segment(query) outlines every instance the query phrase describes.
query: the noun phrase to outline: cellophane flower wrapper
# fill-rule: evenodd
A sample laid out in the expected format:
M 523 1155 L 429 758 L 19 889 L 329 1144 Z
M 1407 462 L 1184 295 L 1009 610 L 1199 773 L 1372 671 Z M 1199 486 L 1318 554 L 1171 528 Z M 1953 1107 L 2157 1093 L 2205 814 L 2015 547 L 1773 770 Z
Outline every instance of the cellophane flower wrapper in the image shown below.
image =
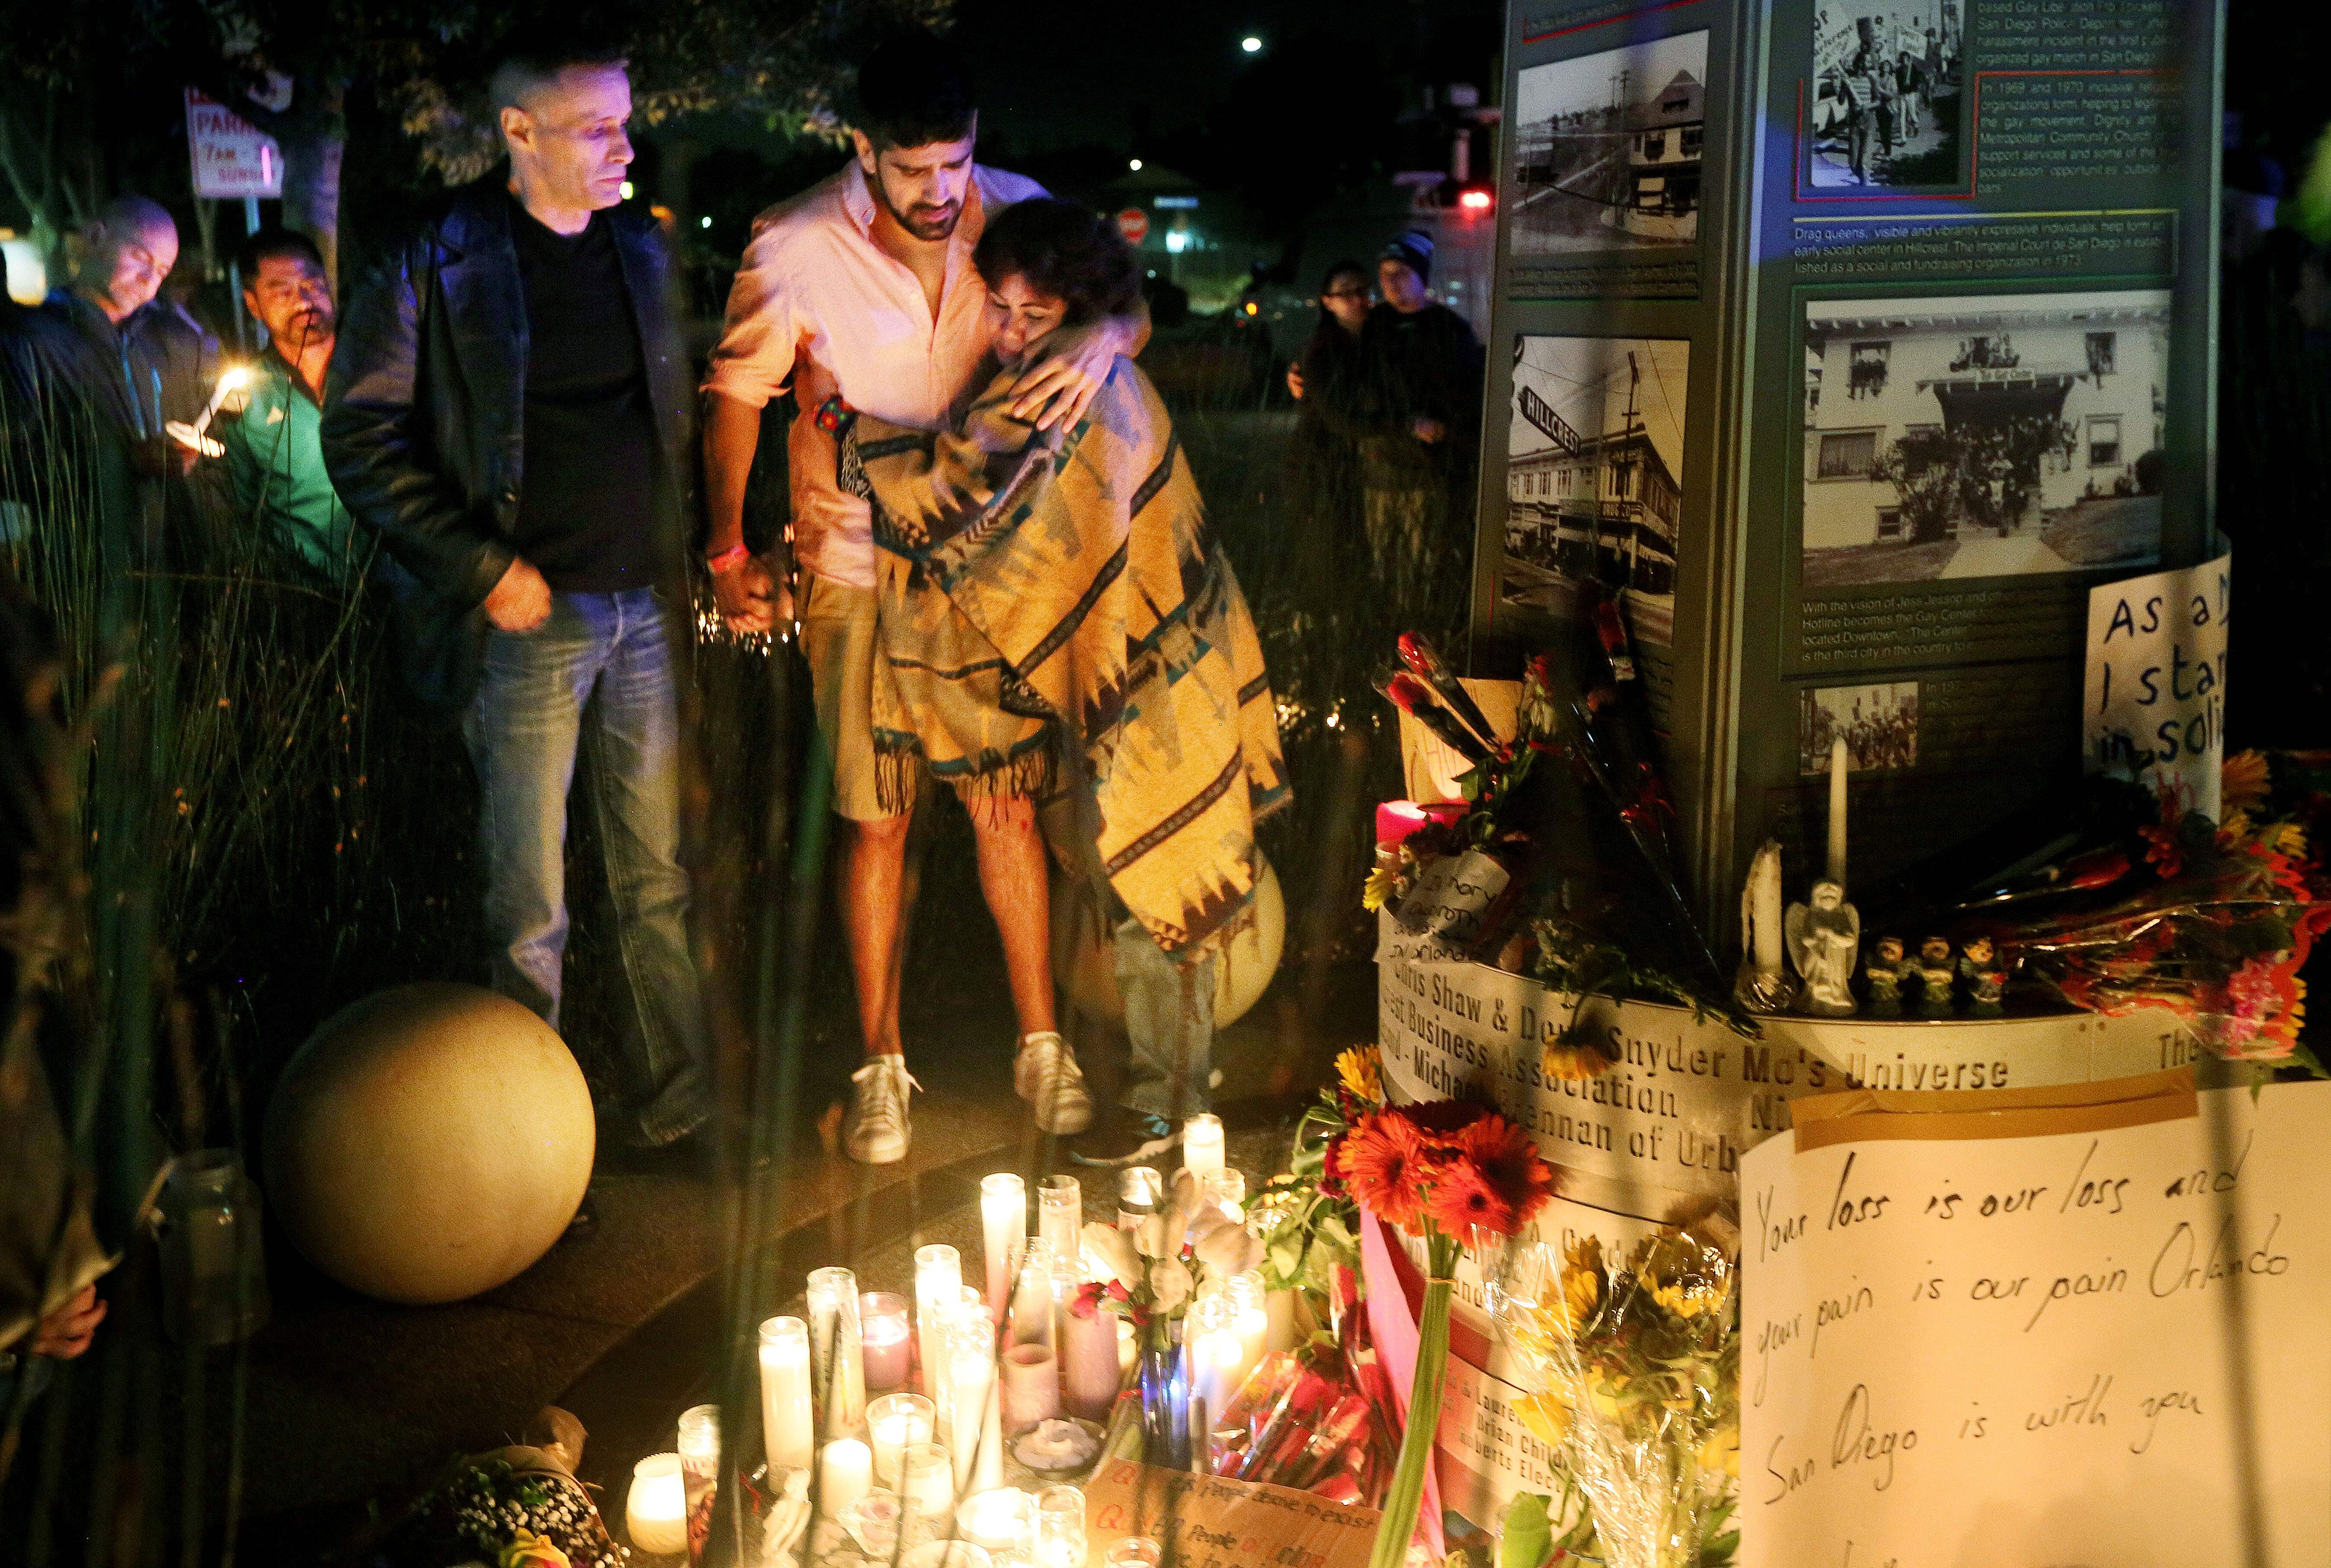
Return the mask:
M 1498 1325 L 1519 1362 L 1526 1388 L 1518 1413 L 1530 1430 L 1562 1454 L 1566 1474 L 1590 1512 L 1596 1554 L 1613 1568 L 1697 1568 L 1712 1525 L 1726 1515 L 1737 1452 L 1738 1387 L 1736 1269 L 1727 1253 L 1688 1232 L 1666 1232 L 1645 1239 L 1622 1257 L 1606 1258 L 1593 1238 L 1562 1250 L 1540 1243 L 1494 1301 Z
M 1356 1309 L 1357 1283 L 1354 1271 L 1339 1269 L 1335 1288 L 1334 1341 L 1267 1355 L 1250 1374 L 1214 1426 L 1224 1437 L 1213 1457 L 1215 1474 L 1306 1491 L 1336 1503 L 1376 1506 L 1389 1481 L 1396 1440 L 1385 1413 L 1394 1409 L 1390 1387 L 1368 1335 L 1366 1315 Z

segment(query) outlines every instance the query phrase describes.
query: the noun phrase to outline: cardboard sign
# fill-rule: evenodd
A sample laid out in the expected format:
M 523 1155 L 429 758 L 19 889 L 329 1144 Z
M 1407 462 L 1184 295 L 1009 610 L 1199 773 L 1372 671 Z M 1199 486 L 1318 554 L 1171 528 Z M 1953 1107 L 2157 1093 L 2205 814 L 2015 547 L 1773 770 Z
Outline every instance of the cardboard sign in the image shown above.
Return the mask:
M 2103 585 L 2089 591 L 2083 743 L 2083 769 L 2174 786 L 2189 804 L 2214 820 L 2220 816 L 2231 565 L 2231 553 L 2202 565 Z
M 1932 1114 L 1904 1113 L 1869 1095 L 1834 1117 L 1801 1107 L 1799 1137 L 1772 1139 L 1743 1162 L 1742 1567 L 2046 1567 L 2331 1563 L 2331 1342 L 2321 1331 L 2331 1267 L 2331 1174 L 2319 1156 L 2331 1134 L 2331 1083 L 2203 1092 L 2141 1083 L 2117 1098 L 2109 1084 L 2036 1110 L 2024 1096 L 1942 1096 Z
M 279 198 L 281 193 L 282 157 L 275 140 L 195 89 L 186 90 L 187 128 L 195 194 L 201 198 Z
M 1169 1470 L 1113 1459 L 1085 1487 L 1089 1568 L 1102 1568 L 1108 1547 L 1128 1536 L 1146 1536 L 1159 1542 L 1168 1568 L 1241 1568 L 1263 1563 L 1291 1568 L 1359 1568 L 1369 1559 L 1381 1514 L 1374 1509 L 1341 1506 L 1289 1488 Z

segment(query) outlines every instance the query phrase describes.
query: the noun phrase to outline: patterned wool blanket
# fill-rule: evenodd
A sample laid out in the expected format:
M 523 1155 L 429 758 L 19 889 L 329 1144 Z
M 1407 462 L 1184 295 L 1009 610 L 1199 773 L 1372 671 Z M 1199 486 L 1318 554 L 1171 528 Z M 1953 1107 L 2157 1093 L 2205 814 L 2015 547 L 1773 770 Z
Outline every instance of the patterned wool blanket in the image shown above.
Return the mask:
M 1142 371 L 1122 358 L 1075 429 L 1038 433 L 1008 413 L 1013 369 L 996 374 L 951 432 L 920 432 L 857 415 L 841 449 L 842 485 L 870 498 L 878 551 L 879 627 L 871 719 L 884 802 L 903 806 L 922 765 L 975 805 L 984 794 L 1051 796 L 1080 789 L 1099 864 L 1117 895 L 1167 954 L 1193 958 L 1213 948 L 1248 909 L 1257 870 L 1252 824 L 1289 798 L 1272 698 L 1251 615 L 1229 565 L 1207 532 L 1202 501 L 1164 404 Z

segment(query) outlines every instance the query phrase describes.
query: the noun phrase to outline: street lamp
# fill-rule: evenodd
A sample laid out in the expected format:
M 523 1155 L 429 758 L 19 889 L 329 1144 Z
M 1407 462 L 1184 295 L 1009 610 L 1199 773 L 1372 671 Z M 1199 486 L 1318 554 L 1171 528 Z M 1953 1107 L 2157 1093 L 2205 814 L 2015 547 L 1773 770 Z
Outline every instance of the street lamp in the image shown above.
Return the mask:
M 1243 52 L 1252 54 L 1260 52 L 1263 46 L 1263 42 L 1259 36 L 1248 35 L 1242 39 L 1240 46 Z
M 1145 166 L 1142 158 L 1136 157 L 1129 160 L 1128 165 L 1129 169 L 1134 172 L 1138 172 Z

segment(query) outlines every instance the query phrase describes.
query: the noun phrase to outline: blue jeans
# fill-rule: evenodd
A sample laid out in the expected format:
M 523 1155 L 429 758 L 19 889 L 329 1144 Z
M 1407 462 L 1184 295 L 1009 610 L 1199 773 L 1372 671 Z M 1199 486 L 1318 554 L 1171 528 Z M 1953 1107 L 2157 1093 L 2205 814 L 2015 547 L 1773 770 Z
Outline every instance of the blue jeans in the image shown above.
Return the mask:
M 555 594 L 549 617 L 527 633 L 490 631 L 481 683 L 462 726 L 480 787 L 480 833 L 486 875 L 485 923 L 493 948 L 491 985 L 558 1027 L 563 955 L 569 927 L 564 884 L 566 810 L 579 750 L 602 843 L 630 1002 L 617 1053 L 627 1107 L 644 1143 L 671 1142 L 709 1117 L 709 1049 L 700 991 L 685 934 L 690 879 L 679 862 L 679 718 L 671 655 L 671 619 L 652 589 L 613 594 Z
M 1127 917 L 1115 928 L 1113 946 L 1115 977 L 1126 1008 L 1125 1022 L 1131 1050 L 1129 1069 L 1118 1102 L 1128 1110 L 1156 1116 L 1178 1126 L 1186 1117 L 1210 1109 L 1216 958 L 1212 955 L 1186 970 L 1178 968 L 1137 919 Z

